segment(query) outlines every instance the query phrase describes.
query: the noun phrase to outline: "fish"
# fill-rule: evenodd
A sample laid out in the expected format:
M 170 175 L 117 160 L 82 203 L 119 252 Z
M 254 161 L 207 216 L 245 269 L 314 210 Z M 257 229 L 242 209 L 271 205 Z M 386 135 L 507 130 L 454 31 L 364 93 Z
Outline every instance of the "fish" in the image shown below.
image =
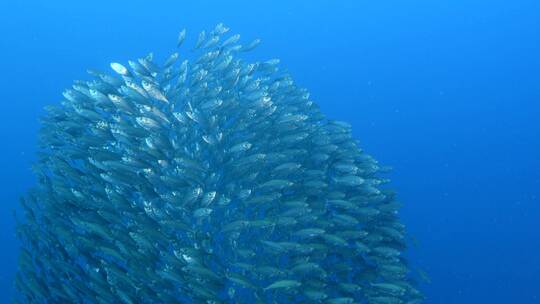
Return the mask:
M 222 35 L 226 33 L 231 29 L 227 27 L 222 23 L 218 23 L 215 27 L 212 32 L 215 35 Z
M 386 168 L 359 147 L 350 124 L 326 118 L 307 90 L 296 83 L 277 58 L 260 61 L 245 60 L 246 52 L 256 49 L 261 39 L 244 42 L 223 23 L 199 33 L 193 47 L 186 46 L 187 32 L 183 28 L 177 36 L 177 49 L 170 52 L 162 64 L 157 64 L 152 52 L 137 59 L 110 63 L 107 73 L 89 69 L 91 80 L 77 81 L 62 93 L 63 101 L 48 108 L 40 122 L 38 152 L 33 169 L 36 180 L 20 202 L 22 213 L 17 219 L 16 235 L 21 245 L 15 282 L 18 302 L 99 303 L 233 303 L 298 302 L 331 303 L 418 303 L 424 297 L 412 279 L 411 264 L 404 252 L 410 242 L 406 228 L 399 220 L 400 205 L 387 180 L 379 176 Z
M 165 95 L 160 89 L 160 88 L 150 82 L 143 80 L 142 83 L 143 88 L 148 94 L 148 95 L 157 100 L 162 101 L 166 103 L 169 103 L 169 101 Z
M 248 142 L 242 142 L 231 147 L 229 150 L 230 153 L 237 153 L 246 151 L 252 148 L 252 144 Z
M 224 48 L 231 45 L 232 44 L 234 44 L 240 40 L 240 35 L 238 34 L 234 34 L 236 35 L 233 35 L 224 41 L 223 42 L 221 45 L 221 48 Z
M 242 47 L 241 51 L 246 52 L 250 51 L 254 49 L 261 43 L 261 39 L 257 38 L 248 44 L 243 47 Z
M 297 288 L 301 286 L 301 282 L 294 280 L 281 280 L 273 283 L 264 288 L 264 291 L 276 289 L 292 289 Z
M 370 303 L 379 304 L 401 304 L 404 302 L 398 298 L 394 297 L 382 296 L 377 296 L 375 297 L 370 297 L 369 299 Z
M 326 300 L 325 303 L 332 304 L 350 304 L 354 303 L 354 298 L 348 297 L 338 297 L 336 298 L 331 298 Z
M 284 188 L 289 187 L 293 185 L 293 183 L 287 180 L 275 179 L 274 180 L 270 180 L 264 183 L 259 186 L 259 189 L 263 189 L 268 191 L 277 190 L 281 190 Z
M 172 54 L 167 59 L 163 65 L 163 68 L 166 69 L 170 67 L 177 61 L 179 57 L 179 53 L 177 52 L 176 52 Z
M 316 228 L 305 228 L 292 233 L 292 235 L 301 238 L 311 238 L 319 236 L 324 234 L 325 232 L 325 230 L 324 229 Z
M 206 31 L 202 30 L 199 34 L 196 42 L 194 48 L 196 50 L 200 48 L 205 40 L 206 36 Z
M 119 63 L 114 62 L 110 64 L 110 67 L 117 73 L 123 76 L 128 76 L 130 75 L 128 70 L 126 67 Z
M 185 40 L 186 36 L 186 29 L 182 29 L 179 33 L 178 35 L 177 42 L 177 47 L 180 48 Z
M 161 125 L 156 121 L 151 118 L 147 117 L 136 117 L 135 119 L 138 124 L 144 128 L 150 131 L 153 130 L 159 130 L 161 127 Z
M 211 48 L 215 46 L 216 46 L 219 41 L 219 36 L 213 36 L 204 43 L 201 47 L 201 48 L 206 49 Z
M 396 284 L 388 283 L 371 283 L 371 286 L 377 289 L 381 292 L 396 296 L 398 296 L 403 295 L 406 291 L 406 289 Z
M 348 175 L 346 176 L 334 177 L 334 181 L 338 184 L 340 184 L 346 186 L 357 186 L 362 185 L 365 181 L 364 179 L 358 176 L 352 175 Z
M 308 289 L 302 292 L 309 300 L 316 301 L 322 301 L 329 297 L 328 296 L 327 294 L 321 291 L 313 289 Z

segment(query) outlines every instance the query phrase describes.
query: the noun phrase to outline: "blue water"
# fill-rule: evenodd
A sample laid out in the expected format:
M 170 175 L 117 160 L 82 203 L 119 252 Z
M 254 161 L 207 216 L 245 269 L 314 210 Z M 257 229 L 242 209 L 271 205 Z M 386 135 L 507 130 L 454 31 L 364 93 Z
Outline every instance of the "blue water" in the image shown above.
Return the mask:
M 177 33 L 183 26 L 193 35 L 222 21 L 247 40 L 260 37 L 264 43 L 249 59 L 280 58 L 300 85 L 307 87 L 329 117 L 350 122 L 363 148 L 382 163 L 395 167 L 391 177 L 403 203 L 402 220 L 419 243 L 408 252 L 412 263 L 428 272 L 433 283 L 420 285 L 430 303 L 540 303 L 540 48 L 540 2 L 523 0 L 509 1 L 492 0 L 416 1 L 154 1 L 88 1 L 74 4 L 70 1 L 39 1 L 1 0 L 0 5 L 0 140 L 0 184 L 2 189 L 0 211 L 0 302 L 9 302 L 16 265 L 17 248 L 12 211 L 17 206 L 18 198 L 33 182 L 30 166 L 36 148 L 37 120 L 45 105 L 59 101 L 62 90 L 84 74 L 87 68 L 106 69 L 110 61 L 124 62 L 153 51 L 162 59 L 173 50 Z

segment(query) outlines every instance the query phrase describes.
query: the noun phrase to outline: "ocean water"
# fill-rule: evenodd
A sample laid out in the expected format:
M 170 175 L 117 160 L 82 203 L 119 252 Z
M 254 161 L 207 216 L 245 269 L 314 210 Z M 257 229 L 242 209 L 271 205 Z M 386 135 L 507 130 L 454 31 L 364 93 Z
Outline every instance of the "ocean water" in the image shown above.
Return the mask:
M 191 36 L 222 21 L 245 39 L 261 38 L 263 42 L 257 51 L 246 55 L 247 59 L 261 60 L 278 58 L 301 86 L 306 87 L 328 117 L 350 122 L 362 148 L 383 164 L 392 166 L 391 183 L 403 205 L 400 215 L 415 243 L 407 252 L 412 268 L 422 268 L 432 280 L 419 285 L 428 303 L 540 303 L 540 204 L 540 55 L 540 3 L 536 1 L 413 1 L 397 3 L 393 1 L 157 1 L 94 1 L 76 3 L 69 1 L 22 1 L 2 0 L 0 4 L 0 57 L 2 62 L 0 128 L 2 143 L 1 157 L 0 254 L 0 303 L 7 303 L 14 292 L 12 280 L 15 275 L 18 250 L 12 211 L 18 208 L 18 199 L 35 181 L 29 167 L 35 158 L 38 120 L 44 106 L 62 100 L 61 91 L 83 77 L 87 68 L 106 69 L 110 61 L 124 62 L 152 51 L 162 58 L 173 50 L 178 31 L 185 26 Z

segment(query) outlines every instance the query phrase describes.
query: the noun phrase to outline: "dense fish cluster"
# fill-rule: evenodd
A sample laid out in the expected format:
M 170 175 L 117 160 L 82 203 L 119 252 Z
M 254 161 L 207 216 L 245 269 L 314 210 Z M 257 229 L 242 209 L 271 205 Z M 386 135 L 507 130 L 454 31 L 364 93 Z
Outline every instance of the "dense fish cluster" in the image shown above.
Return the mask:
M 398 205 L 392 192 L 380 186 L 387 181 L 379 176 L 382 170 L 374 159 L 359 149 L 347 123 L 325 119 L 305 89 L 298 87 L 290 76 L 278 69 L 279 60 L 251 63 L 239 60 L 237 54 L 255 49 L 261 40 L 239 45 L 240 35 L 231 35 L 222 23 L 212 30 L 200 33 L 193 49 L 194 60 L 188 62 L 175 52 L 162 64 L 155 63 L 152 55 L 125 63 L 111 63 L 112 75 L 90 70 L 93 80 L 77 82 L 63 93 L 65 99 L 60 105 L 47 108 L 40 136 L 40 151 L 36 166 L 37 184 L 21 201 L 25 216 L 18 225 L 18 235 L 22 242 L 16 285 L 19 292 L 16 302 L 27 303 L 327 303 L 412 304 L 421 302 L 422 296 L 411 281 L 407 264 L 401 253 L 406 249 L 404 229 L 397 216 Z M 186 34 L 184 29 L 178 37 L 178 47 L 183 44 Z

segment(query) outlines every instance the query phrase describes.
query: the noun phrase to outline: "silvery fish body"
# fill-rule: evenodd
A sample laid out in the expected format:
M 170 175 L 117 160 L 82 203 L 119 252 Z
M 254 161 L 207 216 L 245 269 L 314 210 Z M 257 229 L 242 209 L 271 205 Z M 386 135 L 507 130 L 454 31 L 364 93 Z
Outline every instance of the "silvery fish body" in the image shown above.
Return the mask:
M 121 64 L 119 63 L 114 62 L 110 64 L 111 68 L 117 73 L 123 76 L 128 76 L 129 74 L 129 72 L 127 68 Z
M 186 29 L 182 29 L 179 33 L 177 40 L 177 47 L 181 47 L 186 37 Z

